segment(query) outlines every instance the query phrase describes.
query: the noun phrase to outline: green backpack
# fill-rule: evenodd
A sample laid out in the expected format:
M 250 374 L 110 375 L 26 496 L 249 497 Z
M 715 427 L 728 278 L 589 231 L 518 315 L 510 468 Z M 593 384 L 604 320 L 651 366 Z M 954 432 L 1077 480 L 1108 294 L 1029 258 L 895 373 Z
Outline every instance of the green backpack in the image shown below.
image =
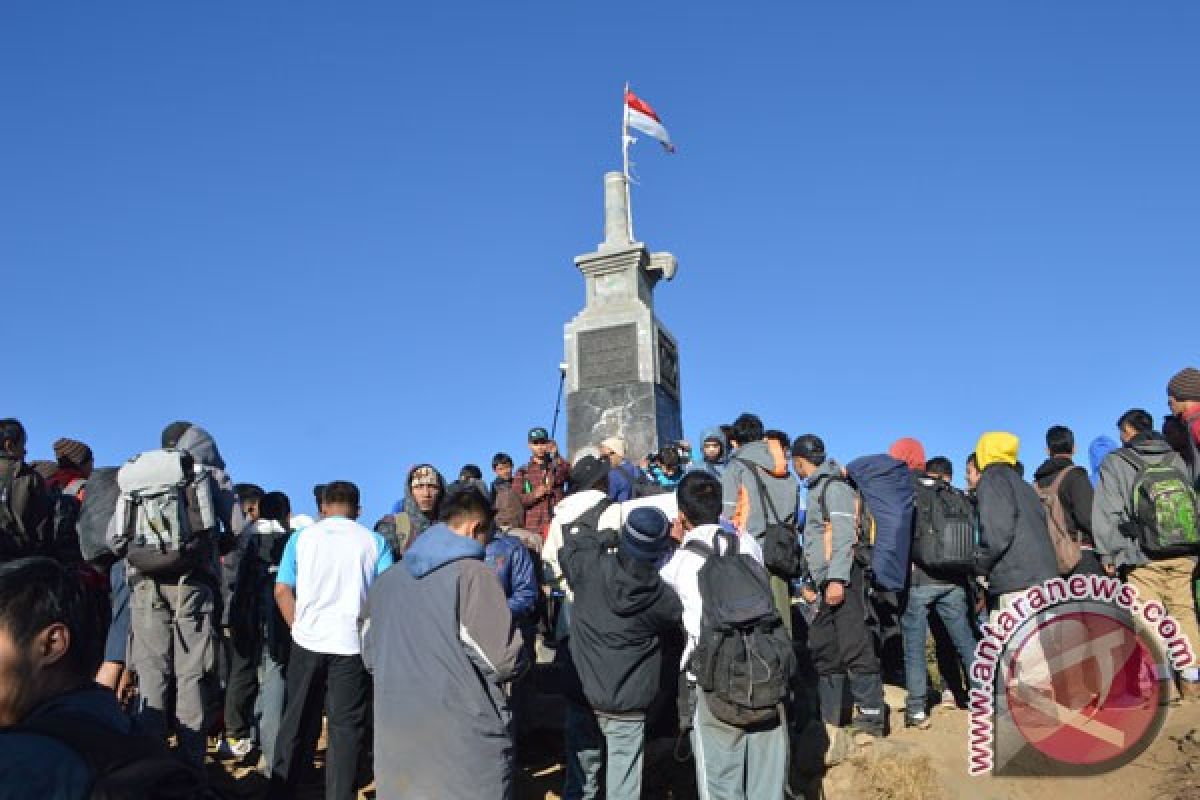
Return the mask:
M 1133 484 L 1131 503 L 1131 537 L 1137 539 L 1147 557 L 1154 559 L 1164 559 L 1200 553 L 1200 530 L 1198 526 L 1197 497 L 1191 481 L 1180 469 L 1168 462 L 1153 463 L 1146 461 L 1129 449 L 1122 449 L 1119 454 L 1138 471 Z

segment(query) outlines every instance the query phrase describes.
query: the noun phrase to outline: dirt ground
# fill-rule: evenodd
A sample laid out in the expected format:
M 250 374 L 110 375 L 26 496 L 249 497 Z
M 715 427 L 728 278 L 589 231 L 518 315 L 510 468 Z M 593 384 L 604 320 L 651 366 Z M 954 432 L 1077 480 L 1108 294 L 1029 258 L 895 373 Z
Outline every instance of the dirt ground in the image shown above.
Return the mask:
M 1143 755 L 1121 769 L 1105 775 L 1085 778 L 1051 777 L 1012 778 L 970 777 L 966 772 L 967 711 L 936 710 L 932 730 L 903 729 L 900 712 L 893 714 L 893 734 L 864 753 L 833 769 L 809 786 L 808 797 L 856 800 L 1030 800 L 1150 800 L 1198 800 L 1200 796 L 1200 702 L 1171 710 L 1159 737 Z M 559 738 L 545 733 L 527 742 L 518 777 L 517 800 L 558 800 L 563 776 Z M 214 782 L 232 798 L 254 798 L 262 796 L 266 782 L 248 767 L 214 762 L 211 771 Z M 686 782 L 691 764 L 677 764 L 670 753 L 670 742 L 655 742 L 648 756 L 648 777 Z M 323 797 L 320 752 L 310 785 L 304 787 L 298 800 L 317 800 Z M 658 798 L 687 796 L 652 787 L 644 796 Z M 893 695 L 888 699 L 893 708 L 903 707 Z M 360 797 L 373 798 L 373 792 L 366 791 Z

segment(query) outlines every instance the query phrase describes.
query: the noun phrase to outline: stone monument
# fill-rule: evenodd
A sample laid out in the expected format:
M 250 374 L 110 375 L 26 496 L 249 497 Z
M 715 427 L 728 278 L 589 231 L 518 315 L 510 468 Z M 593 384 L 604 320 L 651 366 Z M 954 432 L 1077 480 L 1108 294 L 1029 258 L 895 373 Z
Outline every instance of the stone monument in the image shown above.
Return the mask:
M 672 280 L 678 266 L 674 256 L 665 252 L 653 253 L 632 238 L 627 177 L 622 171 L 605 174 L 605 240 L 592 252 L 576 257 L 575 263 L 586 279 L 586 301 L 584 309 L 565 326 L 565 382 L 567 397 L 568 454 L 617 434 L 627 440 L 627 456 L 635 462 L 665 444 L 682 438 L 679 356 L 676 341 L 654 314 L 653 289 L 661 279 Z

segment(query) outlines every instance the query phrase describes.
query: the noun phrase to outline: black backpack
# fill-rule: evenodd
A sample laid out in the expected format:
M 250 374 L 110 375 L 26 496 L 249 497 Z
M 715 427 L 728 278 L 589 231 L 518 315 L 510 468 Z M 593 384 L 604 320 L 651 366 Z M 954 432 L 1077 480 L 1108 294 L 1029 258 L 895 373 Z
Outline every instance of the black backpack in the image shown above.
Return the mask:
M 85 484 L 85 495 L 76 525 L 82 557 L 87 561 L 102 566 L 109 566 L 117 560 L 107 540 L 107 529 L 115 512 L 120 490 L 117 483 L 117 467 L 96 467 Z
M 52 553 L 63 564 L 77 564 L 82 560 L 81 549 L 77 527 L 81 512 L 81 502 L 78 497 L 79 487 L 84 481 L 77 481 L 63 489 L 51 488 L 47 490 L 51 516 L 50 545 Z
M 153 737 L 117 733 L 82 717 L 69 716 L 43 717 L 17 726 L 9 731 L 42 735 L 60 742 L 75 751 L 87 765 L 92 781 L 86 796 L 92 800 L 219 800 L 223 795 L 208 786 L 203 773 L 169 753 L 163 741 Z
M 698 541 L 689 541 L 684 547 L 706 559 L 698 574 L 698 585 L 703 604 L 700 634 L 689 665 L 713 715 L 725 723 L 741 728 L 773 723 L 778 720 L 795 666 L 795 653 L 774 603 L 768 573 L 752 556 L 739 552 L 737 536 L 724 531 L 714 533 L 716 549 Z
M 765 529 L 762 542 L 763 563 L 771 573 L 788 580 L 799 577 L 802 567 L 802 554 L 799 546 L 794 512 L 783 519 L 779 516 L 759 471 L 760 467 L 752 462 L 738 458 L 734 458 L 748 469 L 754 476 L 764 517 Z
M 974 512 L 969 500 L 965 495 L 941 481 L 936 481 L 932 487 L 918 480 L 915 495 L 915 519 L 912 557 L 914 562 L 934 574 L 967 575 L 973 571 L 975 545 Z

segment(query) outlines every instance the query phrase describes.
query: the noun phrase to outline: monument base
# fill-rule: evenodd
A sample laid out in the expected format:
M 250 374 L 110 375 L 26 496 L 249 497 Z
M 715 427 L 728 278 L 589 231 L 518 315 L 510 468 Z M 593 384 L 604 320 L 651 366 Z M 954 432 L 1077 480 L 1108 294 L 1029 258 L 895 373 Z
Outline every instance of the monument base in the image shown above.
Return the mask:
M 622 436 L 626 441 L 628 458 L 635 463 L 645 456 L 658 450 L 660 445 L 683 438 L 680 403 L 675 397 L 658 384 L 640 381 L 578 390 L 567 394 L 568 441 L 576 448 L 588 445 L 596 445 L 609 436 Z

